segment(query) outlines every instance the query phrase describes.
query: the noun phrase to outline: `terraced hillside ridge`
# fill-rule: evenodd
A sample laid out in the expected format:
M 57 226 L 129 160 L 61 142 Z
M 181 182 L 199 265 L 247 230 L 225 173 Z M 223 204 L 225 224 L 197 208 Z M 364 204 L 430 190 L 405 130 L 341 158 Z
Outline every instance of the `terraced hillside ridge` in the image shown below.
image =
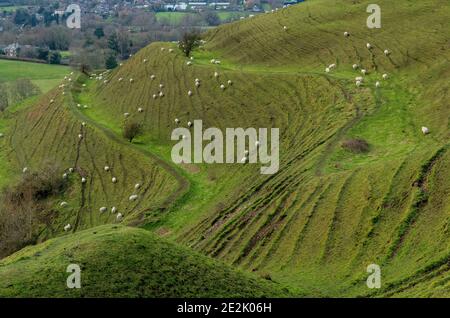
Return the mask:
M 88 129 L 94 132 L 91 158 L 97 158 L 101 150 L 114 145 L 117 156 L 132 153 L 140 164 L 150 164 L 141 169 L 143 180 L 147 180 L 151 169 L 157 170 L 161 187 L 151 191 L 156 201 L 128 220 L 170 240 L 245 271 L 265 275 L 300 296 L 409 296 L 436 297 L 450 295 L 448 278 L 450 203 L 449 101 L 450 49 L 449 32 L 450 2 L 435 0 L 425 0 L 420 2 L 379 0 L 377 4 L 382 8 L 382 29 L 368 29 L 366 7 L 371 1 L 311 0 L 301 4 L 216 28 L 202 35 L 206 43 L 194 51 L 192 60 L 188 59 L 171 43 L 153 43 L 114 71 L 79 76 L 78 80 L 52 92 L 41 104 L 30 109 L 41 109 L 50 130 L 61 121 L 49 120 L 47 108 L 66 114 L 70 121 L 86 121 Z M 204 127 L 280 128 L 280 170 L 275 175 L 261 175 L 258 164 L 194 164 L 174 165 L 170 158 L 172 129 L 197 119 L 203 120 Z M 96 209 L 111 190 L 105 187 L 103 191 L 90 191 L 94 202 L 85 212 L 97 221 L 84 223 L 84 228 L 113 221 L 110 217 L 101 219 Z M 145 132 L 131 144 L 119 141 L 124 119 L 141 122 Z M 382 271 L 382 289 L 370 290 L 366 285 L 368 264 L 379 264 Z M 356 153 L 342 148 L 343 141 L 360 138 L 368 142 L 368 152 Z M 35 118 L 28 109 L 17 123 L 28 128 Z M 29 146 L 15 152 L 20 161 L 34 153 Z M 48 138 L 43 138 L 35 154 L 46 153 Z M 93 172 L 93 182 L 100 182 L 102 174 Z M 364 76 L 361 86 L 355 85 L 355 77 Z M 119 185 L 118 189 L 130 194 L 128 185 Z M 430 134 L 422 134 L 422 126 L 428 127 Z M 212 59 L 220 60 L 220 64 L 210 64 Z M 136 202 L 148 204 L 141 196 Z M 22 131 L 17 140 L 26 140 Z M 331 64 L 337 65 L 326 73 Z M 48 107 L 51 98 L 56 101 Z
M 105 225 L 60 238 L 50 240 L 37 246 L 26 248 L 13 256 L 0 261 L 0 292 L 1 296 L 18 297 L 189 297 L 195 296 L 212 297 L 285 297 L 290 295 L 274 283 L 235 270 L 230 267 L 167 241 L 159 239 L 153 234 L 145 230 L 115 225 Z M 64 283 L 67 278 L 66 269 L 69 263 L 76 263 L 80 265 L 83 274 L 82 289 L 68 289 Z M 9 281 L 15 281 L 11 286 Z

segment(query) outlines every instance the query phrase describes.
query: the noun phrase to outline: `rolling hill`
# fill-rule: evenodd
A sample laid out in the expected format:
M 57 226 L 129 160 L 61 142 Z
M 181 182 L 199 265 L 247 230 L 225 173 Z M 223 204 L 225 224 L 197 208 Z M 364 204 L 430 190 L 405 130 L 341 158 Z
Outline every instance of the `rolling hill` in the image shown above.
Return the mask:
M 55 216 L 53 231 L 44 230 L 39 240 L 61 234 L 64 223 L 76 224 L 72 232 L 115 221 L 112 214 L 99 214 L 98 208 L 117 206 L 125 215 L 125 224 L 137 225 L 179 244 L 248 272 L 268 273 L 275 282 L 309 296 L 448 296 L 450 292 L 448 279 L 450 206 L 449 99 L 450 52 L 449 31 L 450 3 L 438 0 L 410 1 L 377 1 L 382 9 L 382 29 L 368 29 L 366 25 L 368 1 L 312 0 L 301 4 L 219 27 L 203 35 L 205 43 L 193 52 L 193 60 L 188 60 L 172 43 L 153 43 L 114 71 L 90 76 L 82 75 L 49 93 L 38 102 L 18 114 L 4 141 L 18 167 L 30 166 L 36 169 L 50 158 L 64 167 L 78 167 L 66 199 L 71 207 Z M 170 158 L 172 130 L 176 127 L 175 118 L 185 127 L 190 120 L 202 119 L 205 127 L 280 128 L 280 170 L 275 175 L 260 175 L 259 165 L 225 164 L 173 164 Z M 125 112 L 144 126 L 144 133 L 131 145 L 120 137 Z M 380 291 L 366 288 L 367 266 L 373 263 L 381 266 L 383 283 Z M 341 143 L 352 138 L 363 138 L 369 145 L 368 153 L 356 153 L 345 150 Z M 142 183 L 137 201 L 128 201 L 136 183 Z M 361 87 L 354 85 L 362 67 L 368 71 Z M 111 184 L 111 172 L 102 171 L 105 165 L 112 166 L 119 183 Z M 337 67 L 327 74 L 324 68 L 334 63 Z M 87 176 L 88 184 L 79 184 L 80 176 Z M 430 134 L 423 135 L 421 126 L 429 127 Z M 200 87 L 194 86 L 196 77 L 202 81 Z M 211 64 L 210 59 L 219 59 L 221 64 Z M 165 96 L 152 98 L 162 90 Z M 10 286 L 18 278 L 11 277 Z

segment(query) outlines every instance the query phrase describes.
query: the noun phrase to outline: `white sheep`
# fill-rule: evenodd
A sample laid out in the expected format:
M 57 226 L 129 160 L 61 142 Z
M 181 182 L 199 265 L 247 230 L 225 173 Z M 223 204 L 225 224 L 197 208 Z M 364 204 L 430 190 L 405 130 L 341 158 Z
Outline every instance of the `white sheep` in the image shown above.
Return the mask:
M 331 69 L 335 68 L 336 66 L 336 64 L 332 63 L 334 64 L 330 64 L 329 67 Z
M 172 53 L 174 51 L 171 47 L 169 50 L 169 53 Z
M 78 138 L 81 139 L 83 138 L 83 135 L 82 134 L 78 134 Z
M 221 61 L 220 60 L 216 60 L 215 63 L 216 64 L 221 64 Z
M 118 210 L 115 206 L 113 208 L 112 206 L 111 212 L 112 214 L 116 214 Z
M 65 173 L 62 175 L 63 179 L 67 179 L 68 176 L 67 173 Z
M 88 108 L 88 105 L 84 105 L 83 108 L 86 109 Z
M 177 124 L 181 123 L 180 122 L 180 121 L 177 117 L 175 120 L 176 125 Z
M 284 31 L 286 31 L 288 29 L 287 26 L 283 26 Z
M 200 87 L 200 82 L 195 82 L 195 85 L 197 88 Z
M 226 87 L 224 86 L 226 85 L 221 84 L 220 87 L 223 91 Z
M 107 208 L 105 207 L 101 207 L 99 210 L 100 213 L 105 213 L 107 210 Z
M 232 85 L 232 81 L 230 80 L 227 81 L 228 85 L 232 86 L 230 85 Z
M 118 178 L 114 177 L 110 180 L 112 180 L 112 183 L 117 183 L 117 179 Z
M 144 58 L 143 63 L 147 63 L 147 61 L 149 60 L 145 59 Z
M 70 167 L 72 168 L 69 168 L 69 172 L 72 173 L 74 172 L 74 168 Z
M 118 213 L 116 217 L 116 220 L 119 222 L 123 220 L 123 215 L 120 213 Z
M 366 44 L 367 49 L 370 49 L 368 50 L 372 49 L 372 45 L 369 43 Z
M 420 128 L 422 129 L 422 132 L 424 135 L 429 134 L 429 128 L 425 127 Z
M 104 169 L 105 172 L 109 172 L 110 171 L 110 167 L 109 166 L 105 166 Z
M 186 65 L 191 66 L 192 64 L 192 62 L 191 61 L 187 61 L 186 64 Z
M 215 61 L 215 59 L 211 59 L 210 62 L 211 64 L 215 64 L 216 59 Z
M 326 67 L 328 68 L 325 68 L 325 72 L 328 73 L 330 72 L 330 68 Z
M 164 86 L 161 82 L 161 84 L 159 84 L 159 86 L 161 89 L 165 87 Z
M 358 69 L 359 65 L 358 67 L 358 64 L 353 64 L 352 67 L 354 70 Z
M 160 92 L 159 93 L 159 97 L 164 97 L 164 93 L 162 91 Z
M 124 117 L 129 117 L 130 114 L 128 113 L 124 113 Z
M 64 231 L 66 231 L 66 232 L 70 230 L 71 228 L 71 224 L 66 224 L 68 225 L 64 226 Z
M 153 96 L 153 99 L 155 99 L 157 98 L 157 94 L 153 94 L 152 98 Z
M 187 94 L 189 95 L 187 96 L 192 96 L 193 94 L 191 90 L 189 90 Z
M 346 31 L 345 30 L 344 35 L 345 37 L 349 37 L 350 35 L 350 33 Z
M 361 81 L 356 81 L 356 86 L 359 87 L 363 84 L 362 83 Z
M 123 80 L 122 76 L 121 78 L 118 79 L 119 82 L 122 82 Z
M 134 82 L 134 79 L 132 78 L 130 78 L 129 82 L 132 83 Z
M 136 183 L 135 186 L 135 188 L 136 190 L 140 188 L 141 186 L 141 184 L 140 183 Z
M 156 77 L 155 75 L 151 75 L 150 77 L 153 81 Z
M 50 102 L 50 104 L 54 103 L 54 99 L 51 99 Z
M 219 77 L 219 73 L 218 72 L 214 72 L 214 77 L 217 78 Z
M 362 69 L 361 72 L 363 75 L 367 75 L 367 73 L 368 73 L 366 69 Z
M 68 203 L 64 201 L 60 203 L 60 207 L 65 207 L 69 204 Z
M 381 84 L 378 80 L 375 84 L 375 85 L 377 88 L 381 87 Z
M 189 128 L 193 126 L 191 125 L 193 125 L 191 121 L 190 120 L 187 124 Z
M 138 199 L 138 195 L 134 194 L 129 197 L 129 201 L 134 201 Z
M 384 80 L 388 79 L 388 74 L 383 74 L 382 77 Z
M 143 112 L 143 108 L 138 108 L 138 112 L 141 113 Z
M 363 82 L 363 77 L 359 76 L 357 77 L 355 77 L 355 81 L 359 81 Z
M 83 184 L 87 182 L 87 180 L 84 176 L 83 178 L 82 176 L 81 183 L 83 183 Z
M 384 53 L 387 57 L 390 53 L 391 52 L 387 49 L 386 50 L 385 48 Z

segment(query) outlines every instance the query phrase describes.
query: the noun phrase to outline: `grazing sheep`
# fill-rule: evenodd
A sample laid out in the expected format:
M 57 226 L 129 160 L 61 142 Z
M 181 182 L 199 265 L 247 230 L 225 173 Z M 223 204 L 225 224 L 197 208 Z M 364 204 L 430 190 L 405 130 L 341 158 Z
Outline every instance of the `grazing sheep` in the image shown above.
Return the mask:
M 383 74 L 382 77 L 384 80 L 388 79 L 388 74 Z
M 86 126 L 86 122 L 82 122 L 81 124 L 84 128 Z
M 84 105 L 83 108 L 86 109 L 88 108 L 88 105 Z
M 50 101 L 50 104 L 54 103 L 54 100 L 52 98 Z
M 215 64 L 216 59 L 215 61 L 215 59 L 211 59 L 210 62 L 211 64 Z
M 191 121 L 190 120 L 187 124 L 189 128 L 193 126 L 191 125 L 193 125 Z
M 192 94 L 193 94 L 191 90 L 189 90 L 187 94 L 189 95 L 187 96 L 192 96 Z
M 169 50 L 169 53 L 172 53 L 174 51 L 171 47 Z
M 181 123 L 180 122 L 180 121 L 177 117 L 175 120 L 176 125 L 177 124 Z
M 117 178 L 115 177 L 112 178 L 112 183 L 117 183 Z
M 69 168 L 69 172 L 72 173 L 74 172 L 74 168 L 70 167 L 72 168 Z
M 187 61 L 186 64 L 186 65 L 191 66 L 192 64 L 192 62 L 191 61 Z
M 161 89 L 165 86 L 163 84 L 159 84 L 159 86 Z
M 113 208 L 112 206 L 111 212 L 112 214 L 116 214 L 118 210 L 115 206 Z
M 286 31 L 288 29 L 287 26 L 283 26 L 284 31 Z
M 349 37 L 350 35 L 350 33 L 346 31 L 345 30 L 344 35 L 345 37 Z
M 104 169 L 105 172 L 109 172 L 110 171 L 110 167 L 109 166 L 105 166 Z
M 119 78 L 118 81 L 121 82 L 123 81 L 123 78 Z
M 336 66 L 336 64 L 330 64 L 329 67 L 331 69 L 335 68 Z
M 366 69 L 362 69 L 361 72 L 363 75 L 367 75 L 367 73 L 368 73 Z
M 200 82 L 195 82 L 195 85 L 197 88 L 200 87 Z
M 157 98 L 157 94 L 153 94 L 152 98 L 153 96 L 153 99 L 155 99 Z
M 219 77 L 219 73 L 218 72 L 214 72 L 214 77 L 217 78 Z
M 64 226 L 64 231 L 66 231 L 66 232 L 70 230 L 71 229 L 71 225 L 70 224 L 66 224 L 68 225 Z
M 81 181 L 83 184 L 87 182 L 87 179 L 84 177 L 82 177 Z
M 358 64 L 353 64 L 352 67 L 354 70 L 358 69 L 359 65 L 358 67 Z
M 227 81 L 228 85 L 232 86 L 230 85 L 232 85 L 232 81 L 230 80 Z
M 116 220 L 119 222 L 123 220 L 123 215 L 120 213 L 118 213 L 116 217 Z
M 107 210 L 107 208 L 105 207 L 101 207 L 99 210 L 100 213 L 105 213 Z
M 107 84 L 108 82 L 108 80 L 104 80 L 104 84 Z
M 81 139 L 83 138 L 83 135 L 82 134 L 78 134 L 78 138 Z
M 163 47 L 161 47 L 161 51 L 164 51 L 166 49 Z
M 163 92 L 159 92 L 159 97 L 164 97 L 164 93 Z
M 155 75 L 151 75 L 150 77 L 153 81 L 156 77 Z
M 361 81 L 362 82 L 363 81 L 363 77 L 359 76 L 357 77 L 355 77 L 355 81 Z
M 361 81 L 356 81 L 356 86 L 359 87 L 363 84 L 362 83 Z
M 67 179 L 68 176 L 67 173 L 65 173 L 62 175 L 63 179 Z
M 0 133 L 0 138 L 3 138 L 4 136 L 4 134 L 2 133 Z
M 136 190 L 140 188 L 141 186 L 141 184 L 137 183 L 136 182 L 135 187 Z
M 147 63 L 147 61 L 149 60 L 145 59 L 144 58 L 143 63 Z
M 199 82 L 201 81 L 197 78 L 196 77 L 195 82 Z
M 328 73 L 330 72 L 330 70 L 327 66 L 327 68 L 325 68 L 325 72 Z
M 138 199 L 138 195 L 134 194 L 129 197 L 129 201 L 134 201 Z
M 194 60 L 194 57 L 192 56 L 191 55 L 190 60 Z
M 429 134 L 429 128 L 425 127 L 420 128 L 422 129 L 422 132 L 424 135 Z
M 129 117 L 130 114 L 128 113 L 124 113 L 124 117 Z
M 369 43 L 366 44 L 367 49 L 370 49 L 368 50 L 372 49 L 372 45 Z
M 391 52 L 387 49 L 386 50 L 385 48 L 384 53 L 387 57 L 390 53 Z
M 378 80 L 375 84 L 375 85 L 377 88 L 381 87 L 381 84 Z
M 138 108 L 138 112 L 141 113 L 143 112 L 143 108 Z
M 220 60 L 216 60 L 215 63 L 216 64 L 221 64 L 221 61 Z
M 64 201 L 60 203 L 60 207 L 65 207 L 69 204 L 68 203 Z
M 225 85 L 221 84 L 220 87 L 223 91 L 225 89 Z
M 134 81 L 134 79 L 132 77 L 129 81 L 131 82 L 129 83 L 133 83 Z

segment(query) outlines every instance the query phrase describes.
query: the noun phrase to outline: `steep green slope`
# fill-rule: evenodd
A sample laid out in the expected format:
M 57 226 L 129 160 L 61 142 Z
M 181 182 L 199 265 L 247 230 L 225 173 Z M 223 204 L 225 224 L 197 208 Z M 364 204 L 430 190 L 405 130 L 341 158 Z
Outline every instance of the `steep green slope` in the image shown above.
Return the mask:
M 365 293 L 366 266 L 372 263 L 381 265 L 386 284 L 398 284 L 448 255 L 448 193 L 450 186 L 445 177 L 448 173 L 449 108 L 445 105 L 448 98 L 449 51 L 448 30 L 449 5 L 440 1 L 426 1 L 419 3 L 381 1 L 383 26 L 381 30 L 370 30 L 365 26 L 367 0 L 352 5 L 344 1 L 322 1 L 318 0 L 218 28 L 205 35 L 206 45 L 195 52 L 191 67 L 178 51 L 170 53 L 168 44 L 155 44 L 143 50 L 128 63 L 108 76 L 109 83 L 89 83 L 89 92 L 79 97 L 93 101 L 96 106 L 85 113 L 113 129 L 119 125 L 123 113 L 128 112 L 145 123 L 148 134 L 139 141 L 169 159 L 170 133 L 175 126 L 174 119 L 180 118 L 184 127 L 188 120 L 202 119 L 206 127 L 281 127 L 280 171 L 274 176 L 261 176 L 257 166 L 228 165 L 218 166 L 199 165 L 199 169 L 213 178 L 212 186 L 219 193 L 189 219 L 185 212 L 198 210 L 198 201 L 189 200 L 151 226 L 209 255 L 253 271 L 269 271 L 278 280 L 333 296 Z M 350 137 L 362 137 L 370 143 L 369 154 L 354 154 L 341 149 L 341 142 Z M 356 88 L 353 79 L 361 73 L 352 69 L 353 62 L 370 71 L 362 88 Z M 337 69 L 328 74 L 323 71 L 331 63 L 337 63 Z M 221 91 L 219 85 L 232 79 L 233 85 Z M 421 133 L 421 126 L 429 127 L 432 133 L 427 137 Z M 221 65 L 210 65 L 210 58 L 220 58 Z M 166 94 L 163 98 L 151 98 L 161 90 Z M 200 78 L 202 85 L 195 89 L 194 78 Z M 178 217 L 190 226 L 178 226 Z M 196 176 L 187 169 L 188 178 L 196 180 Z M 389 80 L 382 80 L 382 73 L 389 74 Z M 375 81 L 382 81 L 381 88 L 375 88 Z M 390 49 L 391 54 L 385 57 L 383 49 Z M 366 48 L 367 41 L 373 45 L 372 51 Z M 343 36 L 344 31 L 352 32 L 349 38 Z M 217 78 L 213 76 L 215 70 L 221 75 Z M 440 4 L 440 9 L 429 9 Z M 144 113 L 136 112 L 142 106 Z
M 449 32 L 450 3 L 438 0 L 410 1 L 377 1 L 382 9 L 382 29 L 369 30 L 366 26 L 366 7 L 371 1 L 311 0 L 301 4 L 214 29 L 205 35 L 206 44 L 194 51 L 191 66 L 174 44 L 154 43 L 112 72 L 90 78 L 83 76 L 65 89 L 52 92 L 55 103 L 42 102 L 33 112 L 24 112 L 17 123 L 17 136 L 10 139 L 20 162 L 40 162 L 48 155 L 73 166 L 74 139 L 80 121 L 86 120 L 88 129 L 82 167 L 87 166 L 95 184 L 89 193 L 92 203 L 82 215 L 84 228 L 114 220 L 110 217 L 100 217 L 97 211 L 102 204 L 112 205 L 110 186 L 102 187 L 104 159 L 98 159 L 109 147 L 115 147 L 114 155 L 133 159 L 123 169 L 127 176 L 143 164 L 140 174 L 145 181 L 156 170 L 160 186 L 151 190 L 151 200 L 138 200 L 146 208 L 131 211 L 129 220 L 205 254 L 248 271 L 270 274 L 275 281 L 300 289 L 310 296 L 448 296 L 450 292 L 448 279 L 450 203 L 449 100 L 450 51 Z M 176 127 L 175 118 L 181 119 L 180 126 L 186 127 L 188 121 L 202 119 L 205 127 L 280 128 L 280 169 L 276 175 L 260 175 L 259 165 L 226 164 L 220 165 L 194 164 L 175 166 L 170 157 L 172 130 Z M 145 133 L 131 146 L 119 140 L 125 112 L 144 125 Z M 366 288 L 367 264 L 381 265 L 383 289 L 374 291 Z M 344 150 L 341 145 L 347 138 L 362 138 L 369 143 L 369 152 L 357 154 Z M 75 131 L 64 133 L 60 148 L 48 144 L 56 132 L 67 128 L 68 119 Z M 361 87 L 356 87 L 355 78 L 361 71 L 351 69 L 354 63 L 368 70 Z M 128 194 L 138 175 L 117 188 Z M 337 68 L 326 74 L 324 69 L 333 62 Z M 429 127 L 430 135 L 422 135 L 421 126 Z M 39 144 L 28 138 L 41 135 Z M 194 87 L 196 77 L 202 81 L 200 87 Z M 210 64 L 212 58 L 221 60 L 221 64 Z M 32 134 L 24 133 L 29 127 L 36 127 Z M 344 37 L 343 31 L 350 31 L 351 37 Z M 152 98 L 162 90 L 165 96 Z M 88 104 L 88 108 L 78 108 L 77 104 Z M 365 47 L 368 42 L 374 47 L 370 50 Z
M 106 225 L 79 232 L 73 235 L 50 240 L 42 244 L 27 248 L 0 262 L 0 297 L 172 297 L 275 297 L 288 296 L 290 295 L 277 284 L 234 270 L 230 267 L 184 248 L 156 237 L 148 231 L 122 226 Z M 65 286 L 69 274 L 65 271 L 70 264 L 79 264 L 81 271 L 81 289 L 70 289 Z

